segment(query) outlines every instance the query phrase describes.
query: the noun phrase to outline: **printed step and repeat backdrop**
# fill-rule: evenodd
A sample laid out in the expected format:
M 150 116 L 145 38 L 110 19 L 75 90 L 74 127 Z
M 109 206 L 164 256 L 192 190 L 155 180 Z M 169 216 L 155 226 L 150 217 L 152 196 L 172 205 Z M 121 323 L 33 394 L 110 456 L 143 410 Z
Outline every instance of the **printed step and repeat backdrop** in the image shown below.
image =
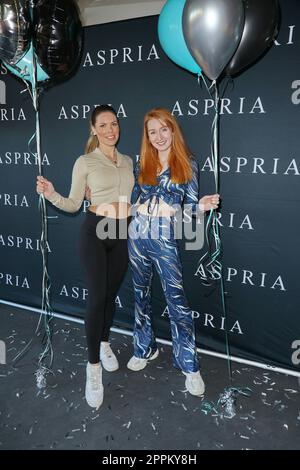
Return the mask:
M 228 336 L 232 355 L 296 370 L 300 367 L 294 349 L 300 339 L 299 248 L 300 114 L 300 3 L 296 0 L 282 0 L 280 30 L 276 43 L 262 59 L 226 86 L 221 82 L 222 99 L 220 114 L 220 174 L 222 202 L 218 220 L 222 241 Z M 158 16 L 85 28 L 84 48 L 79 70 L 73 78 L 44 92 L 41 99 L 42 157 L 44 175 L 54 183 L 56 190 L 68 196 L 74 160 L 83 152 L 89 132 L 89 114 L 96 104 L 111 103 L 118 112 L 121 129 L 119 150 L 135 159 L 139 155 L 144 113 L 154 107 L 160 106 L 169 108 L 178 120 L 191 150 L 200 163 L 200 195 L 214 192 L 214 178 L 210 153 L 211 129 L 214 116 L 213 102 L 204 85 L 198 84 L 197 77 L 172 63 L 161 49 L 157 34 Z M 36 157 L 29 152 L 28 143 L 35 129 L 35 117 L 31 99 L 22 82 L 5 69 L 2 63 L 0 70 L 0 295 L 2 300 L 38 308 L 41 304 L 42 260 L 39 243 L 41 224 L 35 185 L 38 169 Z M 83 317 L 88 293 L 78 255 L 79 229 L 88 206 L 86 200 L 77 214 L 66 214 L 49 205 L 48 263 L 51 280 L 52 310 L 68 315 Z M 180 243 L 186 291 L 195 318 L 198 345 L 209 350 L 225 353 L 225 320 L 221 302 L 220 281 L 207 286 L 201 283 L 199 261 L 206 248 L 200 251 L 187 250 L 183 239 Z M 115 325 L 132 330 L 133 324 L 133 289 L 130 269 L 116 299 L 117 309 Z M 159 281 L 155 276 L 153 288 L 153 309 L 155 328 L 158 337 L 170 339 L 168 312 Z

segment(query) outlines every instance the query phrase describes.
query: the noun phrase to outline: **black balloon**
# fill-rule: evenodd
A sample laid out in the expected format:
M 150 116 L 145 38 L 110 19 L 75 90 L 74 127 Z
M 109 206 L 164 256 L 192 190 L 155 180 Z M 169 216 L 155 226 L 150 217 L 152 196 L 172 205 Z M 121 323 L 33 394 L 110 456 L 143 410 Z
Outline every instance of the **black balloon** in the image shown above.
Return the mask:
M 53 1 L 45 0 L 37 0 L 33 12 L 33 43 L 36 55 L 41 66 L 52 79 L 60 79 L 68 77 L 76 68 L 80 60 L 82 41 L 82 27 L 78 8 L 74 0 L 57 0 Z
M 245 12 L 245 25 L 240 43 L 234 55 L 226 68 L 227 75 L 234 76 L 254 62 L 272 45 L 278 32 L 279 18 L 279 7 L 278 0 L 244 0 Z
M 12 65 L 16 64 L 23 56 L 27 51 L 29 47 L 31 38 L 31 32 L 29 6 L 29 0 L 0 0 L 0 59 Z

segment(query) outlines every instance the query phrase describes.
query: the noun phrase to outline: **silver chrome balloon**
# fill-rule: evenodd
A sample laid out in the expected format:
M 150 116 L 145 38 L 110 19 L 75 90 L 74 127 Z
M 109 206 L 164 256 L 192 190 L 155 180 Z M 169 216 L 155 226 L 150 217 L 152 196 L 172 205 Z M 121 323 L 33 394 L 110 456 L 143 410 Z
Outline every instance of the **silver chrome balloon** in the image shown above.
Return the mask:
M 29 0 L 0 0 L 0 60 L 12 65 L 16 64 L 24 55 L 27 51 L 30 44 L 31 34 L 29 4 Z
M 220 75 L 232 57 L 239 44 L 243 32 L 244 24 L 244 6 L 242 0 L 187 0 L 184 8 L 182 20 L 184 37 L 187 45 L 191 53 L 195 60 L 210 80 L 216 80 Z

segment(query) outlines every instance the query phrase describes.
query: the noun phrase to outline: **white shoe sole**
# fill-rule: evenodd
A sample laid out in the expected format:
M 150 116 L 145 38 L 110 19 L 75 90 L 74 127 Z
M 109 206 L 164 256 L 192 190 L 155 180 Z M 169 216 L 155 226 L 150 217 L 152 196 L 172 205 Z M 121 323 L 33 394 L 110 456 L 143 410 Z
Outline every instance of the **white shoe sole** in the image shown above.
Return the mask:
M 102 367 L 105 371 L 110 372 L 111 372 L 115 371 L 119 369 L 119 363 L 117 366 L 111 367 L 107 367 L 101 360 L 100 358 L 100 360 L 102 365 Z
M 205 394 L 205 384 L 203 383 L 203 390 L 201 391 L 193 391 L 188 388 L 187 383 L 187 378 L 185 382 L 186 391 L 190 393 L 190 394 L 194 396 L 201 397 Z M 188 374 L 183 371 L 182 371 L 185 376 Z M 201 380 L 203 381 L 203 379 Z
M 97 411 L 103 403 L 104 396 L 101 397 L 103 398 L 99 401 L 101 402 L 97 401 L 97 403 L 92 400 L 88 400 L 90 399 L 86 396 L 85 396 L 87 404 L 91 407 L 96 409 Z
M 102 390 L 100 394 L 96 397 L 91 396 L 89 392 L 87 391 L 87 387 L 86 385 L 85 392 L 85 397 L 86 401 L 89 406 L 98 410 L 102 404 L 104 399 L 104 389 L 102 386 Z
M 159 354 L 159 350 L 157 349 L 153 355 L 149 358 L 144 361 L 146 362 L 139 364 L 141 365 L 137 367 L 139 368 L 132 368 L 128 366 L 128 364 L 127 363 L 127 368 L 130 370 L 134 371 L 138 371 L 142 370 L 146 367 L 149 362 L 157 358 Z
M 192 395 L 193 396 L 201 397 L 205 394 L 205 390 L 201 393 L 202 392 L 197 393 L 193 392 L 188 389 L 186 385 L 185 384 L 186 388 L 186 391 Z

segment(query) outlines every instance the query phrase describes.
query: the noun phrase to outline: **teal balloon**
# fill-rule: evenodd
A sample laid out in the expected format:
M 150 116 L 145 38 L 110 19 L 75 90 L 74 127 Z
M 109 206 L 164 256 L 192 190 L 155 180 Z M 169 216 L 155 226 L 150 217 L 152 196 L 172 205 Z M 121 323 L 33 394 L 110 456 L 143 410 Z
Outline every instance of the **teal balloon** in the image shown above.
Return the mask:
M 182 22 L 183 11 L 186 0 L 168 0 L 161 11 L 158 22 L 158 34 L 160 43 L 164 51 L 169 58 L 178 65 L 188 70 L 193 73 L 200 75 L 201 73 L 201 69 L 190 53 L 185 41 L 183 33 Z
M 33 47 L 31 42 L 30 47 L 27 52 L 15 65 L 11 65 L 5 62 L 3 63 L 7 69 L 18 77 L 24 80 L 29 81 L 33 86 Z M 50 79 L 48 75 L 41 67 L 38 62 L 36 57 L 36 76 L 37 82 L 44 82 Z

